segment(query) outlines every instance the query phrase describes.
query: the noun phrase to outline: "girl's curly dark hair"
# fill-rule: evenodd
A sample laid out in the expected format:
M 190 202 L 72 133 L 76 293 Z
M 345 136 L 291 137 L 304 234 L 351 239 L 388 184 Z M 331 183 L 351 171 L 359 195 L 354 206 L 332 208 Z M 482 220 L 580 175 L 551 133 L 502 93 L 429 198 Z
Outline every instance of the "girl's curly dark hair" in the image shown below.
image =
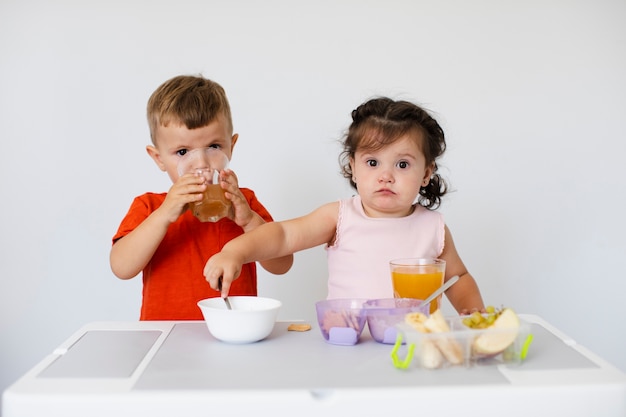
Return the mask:
M 442 198 L 447 192 L 448 186 L 443 178 L 437 173 L 438 169 L 436 161 L 445 151 L 446 147 L 445 136 L 443 130 L 434 118 L 426 111 L 420 107 L 408 101 L 395 101 L 386 97 L 378 97 L 370 100 L 362 104 L 352 111 L 352 122 L 342 143 L 343 149 L 339 157 L 342 175 L 349 180 L 352 187 L 356 190 L 357 186 L 353 179 L 353 175 L 349 162 L 355 155 L 357 149 L 377 150 L 396 141 L 410 131 L 416 131 L 423 134 L 413 136 L 423 139 L 423 143 L 418 143 L 424 154 L 427 166 L 432 164 L 433 172 L 428 185 L 420 187 L 419 193 L 418 204 L 433 210 L 439 207 Z

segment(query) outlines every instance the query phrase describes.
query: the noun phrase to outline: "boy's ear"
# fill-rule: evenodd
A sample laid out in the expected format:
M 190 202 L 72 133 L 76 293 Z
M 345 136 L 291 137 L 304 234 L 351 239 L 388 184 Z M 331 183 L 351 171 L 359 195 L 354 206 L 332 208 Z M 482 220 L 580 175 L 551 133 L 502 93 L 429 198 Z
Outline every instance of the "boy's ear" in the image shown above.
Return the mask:
M 165 166 L 161 160 L 160 155 L 158 149 L 151 145 L 146 146 L 146 150 L 149 155 L 154 161 L 157 165 L 161 171 L 166 171 L 166 170 Z
M 230 150 L 231 156 L 234 149 L 236 143 L 238 139 L 238 134 L 234 133 L 231 140 L 231 148 Z

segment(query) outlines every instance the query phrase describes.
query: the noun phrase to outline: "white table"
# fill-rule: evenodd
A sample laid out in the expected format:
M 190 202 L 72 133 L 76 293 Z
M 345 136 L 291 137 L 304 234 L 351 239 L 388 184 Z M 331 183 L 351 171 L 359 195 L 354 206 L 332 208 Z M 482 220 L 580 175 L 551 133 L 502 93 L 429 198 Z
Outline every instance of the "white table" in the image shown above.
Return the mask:
M 626 416 L 626 374 L 576 343 L 537 316 L 521 315 L 531 326 L 534 338 L 525 363 L 516 367 L 495 366 L 459 367 L 430 371 L 413 368 L 404 371 L 393 368 L 390 357 L 392 346 L 377 343 L 366 333 L 356 346 L 335 346 L 324 341 L 315 322 L 310 332 L 287 332 L 287 323 L 278 322 L 271 336 L 257 344 L 231 345 L 214 340 L 203 322 L 99 322 L 86 325 L 7 389 L 3 394 L 3 417 L 35 416 L 157 416 L 246 415 L 296 416 L 401 415 L 406 412 L 414 414 L 473 416 L 505 415 L 510 416 L 548 415 L 581 416 Z

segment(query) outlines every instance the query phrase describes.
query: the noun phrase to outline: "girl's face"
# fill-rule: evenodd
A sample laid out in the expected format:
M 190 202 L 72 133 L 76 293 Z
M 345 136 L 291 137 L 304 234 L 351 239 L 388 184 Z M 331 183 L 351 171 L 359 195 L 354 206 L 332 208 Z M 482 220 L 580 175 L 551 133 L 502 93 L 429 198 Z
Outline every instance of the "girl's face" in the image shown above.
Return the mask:
M 349 159 L 354 179 L 366 214 L 371 217 L 403 217 L 409 215 L 413 210 L 413 205 L 418 195 L 420 187 L 427 185 L 433 170 L 433 164 L 426 165 L 426 161 L 419 145 L 423 140 L 423 133 L 410 132 L 393 143 L 375 151 L 361 150 L 356 150 L 354 158 Z
M 178 162 L 185 153 L 198 149 L 211 148 L 219 149 L 226 154 L 230 161 L 233 149 L 238 137 L 237 134 L 231 136 L 229 125 L 224 116 L 220 115 L 212 122 L 206 126 L 190 130 L 183 125 L 171 123 L 167 126 L 159 126 L 157 130 L 156 139 L 157 146 L 147 146 L 147 151 L 159 168 L 163 171 L 167 172 L 172 182 L 176 182 L 179 177 L 177 170 Z

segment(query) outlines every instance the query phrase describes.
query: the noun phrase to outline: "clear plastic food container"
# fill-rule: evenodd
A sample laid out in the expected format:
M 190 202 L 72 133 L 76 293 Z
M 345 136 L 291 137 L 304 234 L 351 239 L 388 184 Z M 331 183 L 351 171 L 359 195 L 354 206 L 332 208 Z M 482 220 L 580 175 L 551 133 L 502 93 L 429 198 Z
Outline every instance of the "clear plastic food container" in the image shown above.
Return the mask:
M 462 323 L 463 317 L 445 317 L 450 332 L 428 333 L 420 332 L 404 322 L 397 325 L 399 332 L 392 353 L 393 364 L 398 368 L 418 367 L 424 369 L 438 369 L 454 366 L 498 365 L 496 364 L 519 365 L 525 359 L 532 337 L 529 324 L 520 319 L 520 327 L 513 329 L 499 329 L 495 328 L 479 329 L 472 329 Z M 400 346 L 406 341 L 406 355 L 403 360 L 398 357 Z

